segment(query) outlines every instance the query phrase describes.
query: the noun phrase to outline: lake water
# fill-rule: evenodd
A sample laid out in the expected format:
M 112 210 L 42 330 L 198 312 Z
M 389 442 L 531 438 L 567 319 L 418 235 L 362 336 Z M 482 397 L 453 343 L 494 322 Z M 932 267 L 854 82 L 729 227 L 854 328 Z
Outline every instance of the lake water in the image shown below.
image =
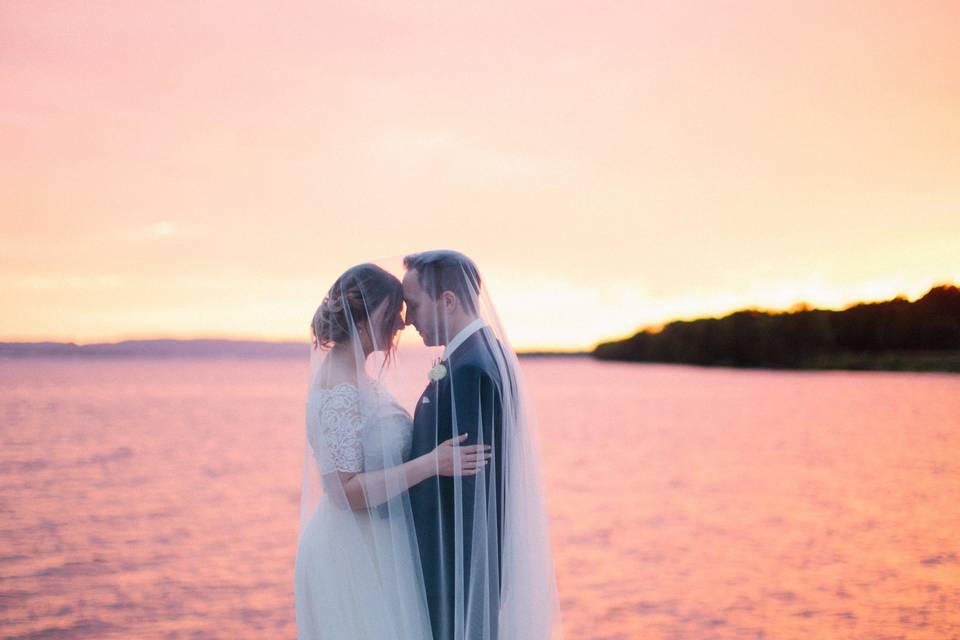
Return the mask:
M 960 375 L 941 374 L 745 371 L 672 366 L 615 364 L 570 358 L 522 361 L 539 422 L 558 579 L 568 639 L 865 638 L 960 639 Z M 302 461 L 305 366 L 295 360 L 31 360 L 0 360 L 0 636 L 7 638 L 294 638 L 293 570 Z

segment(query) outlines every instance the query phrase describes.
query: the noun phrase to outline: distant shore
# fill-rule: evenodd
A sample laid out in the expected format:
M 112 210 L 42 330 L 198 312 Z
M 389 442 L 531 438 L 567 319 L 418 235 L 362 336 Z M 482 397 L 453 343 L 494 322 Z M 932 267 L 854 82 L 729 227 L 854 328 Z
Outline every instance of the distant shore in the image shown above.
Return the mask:
M 859 303 L 841 311 L 813 309 L 802 305 L 789 312 L 770 312 L 753 309 L 739 310 L 723 317 L 675 321 L 657 329 L 644 329 L 629 338 L 599 344 L 593 351 L 530 350 L 517 352 L 520 358 L 591 358 L 608 361 L 747 368 L 814 370 L 870 370 L 960 373 L 960 288 L 950 285 L 936 286 L 914 303 L 901 298 L 875 303 Z M 80 345 L 66 342 L 0 342 L 0 359 L 41 358 L 187 358 L 302 359 L 309 357 L 309 345 L 304 341 L 271 341 L 215 339 L 150 339 Z
M 300 359 L 307 357 L 307 346 L 298 342 L 272 342 L 225 340 L 192 340 L 158 339 L 79 345 L 74 343 L 36 342 L 0 343 L 0 360 L 43 358 L 70 359 L 153 358 L 166 359 L 187 358 Z M 722 360 L 709 363 L 655 361 L 638 361 L 634 362 L 681 364 L 703 366 L 813 370 L 863 370 L 952 372 L 960 374 L 960 350 L 941 352 L 917 351 L 893 351 L 878 353 L 846 353 L 822 354 L 791 367 L 768 365 L 744 365 Z M 517 356 L 522 359 L 579 358 L 596 358 L 589 351 L 520 351 Z
M 214 358 L 229 357 L 259 359 L 288 358 L 306 358 L 310 347 L 304 342 L 291 341 L 281 342 L 217 339 L 154 339 L 80 345 L 66 342 L 0 342 L 0 358 L 10 359 L 21 358 L 128 358 L 143 357 L 166 358 Z M 576 357 L 591 357 L 588 351 L 539 351 L 519 351 L 518 356 L 524 358 Z
M 853 353 L 819 355 L 799 364 L 789 366 L 766 364 L 747 365 L 721 361 L 706 363 L 680 362 L 643 360 L 618 360 L 597 358 L 597 360 L 630 364 L 660 364 L 706 368 L 726 368 L 750 370 L 791 371 L 851 371 L 951 373 L 960 373 L 960 351 L 938 353 L 918 352 Z
M 823 355 L 810 359 L 803 368 L 821 370 L 869 370 L 960 373 L 960 350 L 939 352 L 899 352 L 895 351 L 876 353 L 843 353 Z
M 842 310 L 815 309 L 802 305 L 789 312 L 772 312 L 755 309 L 740 310 L 721 317 L 673 321 L 661 328 L 646 328 L 628 338 L 599 344 L 592 353 L 599 360 L 754 368 L 816 370 L 871 370 L 960 372 L 960 288 L 952 285 L 932 287 L 922 298 L 912 302 L 900 297 L 888 301 L 856 304 Z
M 169 358 L 208 358 L 231 357 L 261 359 L 274 358 L 305 358 L 309 356 L 309 345 L 304 342 L 273 342 L 242 340 L 204 339 L 157 339 L 153 340 L 138 340 L 80 345 L 73 343 L 51 342 L 0 342 L 0 358 L 26 358 L 43 357 L 64 358 L 87 357 L 122 358 L 146 357 Z

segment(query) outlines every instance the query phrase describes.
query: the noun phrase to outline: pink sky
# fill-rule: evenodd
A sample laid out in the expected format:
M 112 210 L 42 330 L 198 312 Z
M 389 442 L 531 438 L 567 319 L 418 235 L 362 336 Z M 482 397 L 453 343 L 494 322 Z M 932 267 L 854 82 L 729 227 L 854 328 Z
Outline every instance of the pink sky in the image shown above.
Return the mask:
M 0 340 L 104 340 L 153 336 L 304 337 L 308 320 L 330 282 L 350 264 L 435 247 L 459 248 L 478 260 L 515 346 L 576 348 L 673 318 L 718 314 L 748 305 L 782 309 L 802 300 L 825 307 L 905 293 L 913 298 L 937 282 L 960 281 L 960 8 L 957 2 L 758 3 L 489 3 L 468 7 L 461 3 L 69 3 L 5 2 L 0 12 L 0 154 L 5 184 L 0 193 Z

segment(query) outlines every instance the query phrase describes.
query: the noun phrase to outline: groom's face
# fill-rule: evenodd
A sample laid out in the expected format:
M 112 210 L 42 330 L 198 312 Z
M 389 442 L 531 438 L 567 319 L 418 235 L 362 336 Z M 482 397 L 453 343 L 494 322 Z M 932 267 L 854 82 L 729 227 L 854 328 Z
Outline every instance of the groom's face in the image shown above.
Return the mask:
M 438 318 L 440 307 L 438 301 L 432 299 L 420 285 L 418 274 L 415 270 L 409 270 L 405 275 L 402 283 L 404 299 L 406 307 L 405 325 L 414 325 L 426 346 L 435 346 L 440 344 L 438 326 Z

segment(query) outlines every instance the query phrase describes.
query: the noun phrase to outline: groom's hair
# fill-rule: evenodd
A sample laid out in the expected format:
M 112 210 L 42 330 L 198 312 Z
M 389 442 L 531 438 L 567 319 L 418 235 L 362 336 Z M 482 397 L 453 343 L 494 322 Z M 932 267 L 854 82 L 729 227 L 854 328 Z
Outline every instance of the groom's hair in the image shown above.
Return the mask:
M 407 270 L 416 270 L 419 284 L 433 300 L 437 300 L 445 290 L 453 292 L 467 311 L 472 314 L 477 314 L 481 281 L 478 269 L 473 261 L 464 254 L 450 250 L 434 250 L 407 255 L 402 262 Z

